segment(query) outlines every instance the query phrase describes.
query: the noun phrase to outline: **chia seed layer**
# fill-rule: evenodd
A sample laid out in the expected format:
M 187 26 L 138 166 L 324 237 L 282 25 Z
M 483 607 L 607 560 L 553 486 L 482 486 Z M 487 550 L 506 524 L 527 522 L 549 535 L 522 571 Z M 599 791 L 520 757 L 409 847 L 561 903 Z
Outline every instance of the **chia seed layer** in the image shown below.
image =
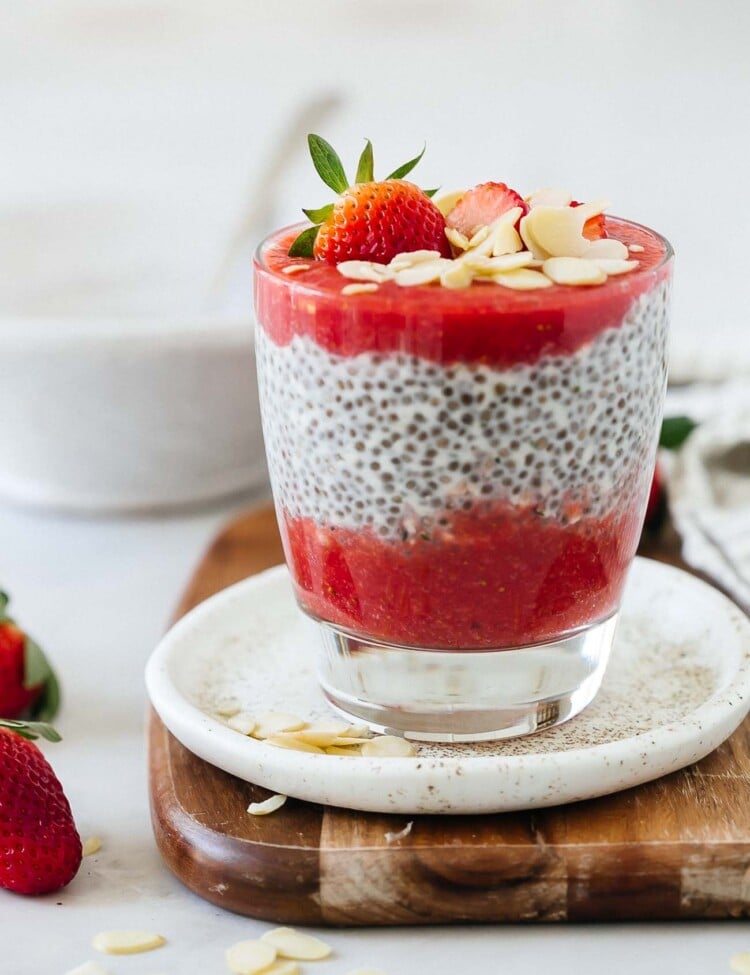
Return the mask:
M 482 502 L 501 500 L 523 507 L 535 506 L 541 514 L 568 524 L 585 517 L 604 517 L 642 497 L 650 475 L 665 382 L 669 287 L 667 279 L 633 300 L 619 327 L 609 327 L 570 355 L 541 356 L 536 362 L 500 369 L 474 363 L 441 364 L 399 352 L 370 352 L 349 356 L 332 354 L 306 335 L 297 335 L 286 345 L 277 345 L 259 324 L 257 354 L 266 446 L 276 503 L 290 518 L 309 518 L 318 524 L 349 529 L 369 529 L 384 539 L 401 538 L 433 520 L 447 525 L 450 511 L 468 511 Z

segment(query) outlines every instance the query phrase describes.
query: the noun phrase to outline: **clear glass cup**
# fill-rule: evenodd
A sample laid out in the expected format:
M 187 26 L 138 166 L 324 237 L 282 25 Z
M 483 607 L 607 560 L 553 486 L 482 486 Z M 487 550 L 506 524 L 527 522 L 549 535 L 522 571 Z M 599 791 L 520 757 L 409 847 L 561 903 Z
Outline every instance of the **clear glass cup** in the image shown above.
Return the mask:
M 255 263 L 258 373 L 266 450 L 283 545 L 297 600 L 320 632 L 319 673 L 324 692 L 335 709 L 373 727 L 420 740 L 479 740 L 514 736 L 553 726 L 578 713 L 597 694 L 612 644 L 624 585 L 638 543 L 653 470 L 666 384 L 666 352 L 673 253 L 664 237 L 628 221 L 608 218 L 610 234 L 635 247 L 641 268 L 594 287 L 562 287 L 522 293 L 483 283 L 458 292 L 432 285 L 403 288 L 389 282 L 371 293 L 341 294 L 348 282 L 332 267 L 314 262 L 298 273 L 287 273 L 286 250 L 299 227 L 279 231 L 260 246 Z

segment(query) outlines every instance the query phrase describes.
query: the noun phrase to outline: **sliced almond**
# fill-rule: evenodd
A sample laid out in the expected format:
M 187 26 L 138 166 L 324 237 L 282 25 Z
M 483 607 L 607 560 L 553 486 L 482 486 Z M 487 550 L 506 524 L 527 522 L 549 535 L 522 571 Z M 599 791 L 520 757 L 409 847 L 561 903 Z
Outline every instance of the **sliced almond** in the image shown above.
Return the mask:
M 226 718 L 234 716 L 240 712 L 241 708 L 238 702 L 232 699 L 229 699 L 218 702 L 213 709 L 215 715 Z
M 283 736 L 279 735 L 266 738 L 266 743 L 277 747 L 314 754 L 323 754 L 323 748 L 296 739 L 293 735 Z
M 115 930 L 98 933 L 91 942 L 94 949 L 103 953 L 116 955 L 127 954 L 132 954 L 149 951 L 161 947 L 166 943 L 165 938 L 158 934 L 140 930 Z
M 473 248 L 477 247 L 489 238 L 490 234 L 490 226 L 480 226 L 475 231 L 469 240 L 469 248 Z
M 314 726 L 296 731 L 284 733 L 274 736 L 277 739 L 292 739 L 320 747 L 324 747 L 336 743 L 339 736 L 346 733 L 348 726 L 343 723 L 326 726 Z
M 451 244 L 459 250 L 466 251 L 469 247 L 469 239 L 462 233 L 454 228 L 445 228 L 445 236 Z
M 282 927 L 268 932 L 263 935 L 261 940 L 274 947 L 280 958 L 302 961 L 321 960 L 330 956 L 332 949 L 323 941 L 311 935 L 301 933 L 292 928 Z
M 491 255 L 494 257 L 513 254 L 517 252 L 523 251 L 524 247 L 521 237 L 515 227 L 506 223 L 501 225 L 494 230 L 492 236 L 492 244 Z
M 328 755 L 337 755 L 342 756 L 355 757 L 361 754 L 360 748 L 356 746 L 352 747 L 342 747 L 333 745 L 325 748 L 325 753 Z
M 628 250 L 633 253 L 640 253 L 644 252 L 645 248 L 643 245 L 635 244 L 628 245 Z
M 306 271 L 310 269 L 310 264 L 297 264 L 295 265 L 289 265 L 281 269 L 283 273 L 287 275 L 291 275 Z
M 556 283 L 563 285 L 597 285 L 606 281 L 607 275 L 594 261 L 571 257 L 557 257 L 544 261 L 543 272 Z
M 109 972 L 101 966 L 95 962 L 88 961 L 65 973 L 65 975 L 109 975 Z
M 590 243 L 583 235 L 583 228 L 586 217 L 583 206 L 575 208 L 563 208 L 544 206 L 538 206 L 530 211 L 521 221 L 521 236 L 535 257 L 582 256 L 586 251 Z
M 608 276 L 626 274 L 636 269 L 639 265 L 639 261 L 635 260 L 624 260 L 614 259 L 596 258 L 592 261 L 605 272 Z
M 252 735 L 257 725 L 255 717 L 246 712 L 241 712 L 228 718 L 227 722 L 227 726 L 233 730 L 238 732 L 243 735 L 248 736 Z
M 262 816 L 270 814 L 276 811 L 286 803 L 287 797 L 284 795 L 276 794 L 261 802 L 250 803 L 246 810 L 250 815 L 257 816 Z
M 509 209 L 489 225 L 489 232 L 486 237 L 482 236 L 478 243 L 472 245 L 471 252 L 478 255 L 492 256 L 496 241 L 500 247 L 508 229 L 513 230 L 523 211 L 520 207 Z M 511 234 L 509 240 L 516 239 Z M 519 250 L 523 243 L 519 241 Z
M 474 258 L 468 255 L 465 260 L 476 272 L 477 274 L 491 276 L 496 273 L 508 271 L 518 268 L 529 266 L 533 259 L 530 251 L 522 251 L 514 254 L 508 254 L 496 257 L 487 257 L 480 254 Z
M 464 189 L 449 192 L 441 195 L 433 200 L 435 205 L 445 218 L 454 208 L 467 191 Z
M 569 206 L 572 201 L 572 195 L 566 191 L 556 188 L 544 187 L 533 192 L 526 200 L 530 207 L 545 206 L 565 207 Z
M 380 286 L 375 283 L 353 283 L 343 287 L 341 290 L 341 294 L 347 296 L 376 292 Z
M 357 281 L 381 283 L 392 278 L 393 274 L 392 270 L 385 265 L 374 262 L 353 260 L 342 262 L 337 265 L 337 269 L 343 276 L 351 279 Z
M 588 246 L 582 256 L 588 259 L 603 259 L 626 260 L 629 255 L 628 248 L 621 242 L 612 238 L 604 238 L 589 242 Z
M 262 975 L 300 975 L 300 969 L 295 961 L 286 959 L 278 959 L 270 966 L 262 971 Z
M 260 738 L 266 738 L 284 732 L 294 731 L 304 728 L 308 722 L 297 716 L 281 712 L 263 712 L 257 716 L 257 724 L 253 733 L 253 737 Z
M 370 737 L 343 735 L 336 738 L 336 740 L 331 744 L 341 747 L 352 747 L 361 745 L 374 739 Z
M 471 284 L 475 275 L 469 266 L 458 261 L 453 261 L 451 267 L 445 270 L 440 277 L 440 282 L 443 287 L 455 290 L 468 288 Z
M 228 948 L 225 955 L 228 968 L 235 975 L 255 975 L 267 969 L 276 959 L 277 953 L 273 945 L 263 940 L 246 940 L 236 943 Z
M 101 839 L 97 836 L 91 836 L 84 841 L 82 848 L 82 856 L 87 857 L 95 854 L 101 849 L 102 843 Z
M 371 739 L 362 745 L 362 755 L 366 757 L 412 757 L 416 755 L 417 751 L 412 743 L 402 738 L 395 736 L 386 735 Z
M 492 279 L 495 283 L 512 290 L 532 290 L 550 287 L 552 282 L 547 276 L 539 271 L 524 267 L 493 275 Z
M 396 255 L 391 261 L 388 266 L 391 270 L 396 271 L 430 260 L 439 259 L 441 256 L 440 252 L 435 250 L 416 250 L 418 251 L 405 252 Z
M 412 286 L 428 284 L 438 280 L 442 274 L 452 263 L 449 259 L 438 259 L 433 261 L 428 261 L 405 269 L 396 273 L 395 278 L 396 283 L 401 286 Z

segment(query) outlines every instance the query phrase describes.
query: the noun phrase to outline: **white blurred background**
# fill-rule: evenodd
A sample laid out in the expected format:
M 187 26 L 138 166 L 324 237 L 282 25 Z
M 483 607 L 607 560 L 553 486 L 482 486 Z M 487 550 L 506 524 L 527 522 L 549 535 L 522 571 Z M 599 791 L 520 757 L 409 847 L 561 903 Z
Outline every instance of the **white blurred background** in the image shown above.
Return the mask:
M 35 0 L 34 4 L 3 0 L 0 45 L 0 340 L 4 316 L 54 318 L 63 331 L 80 319 L 171 327 L 198 320 L 203 331 L 230 323 L 246 331 L 251 317 L 250 254 L 258 238 L 273 226 L 298 219 L 301 206 L 320 206 L 330 197 L 306 158 L 304 133 L 312 127 L 330 139 L 352 167 L 366 136 L 373 140 L 380 174 L 417 152 L 426 140 L 429 149 L 414 177 L 423 185 L 451 189 L 490 179 L 505 181 L 526 193 L 543 184 L 569 188 L 578 199 L 607 197 L 613 212 L 649 224 L 670 238 L 678 255 L 674 315 L 673 380 L 720 379 L 731 373 L 750 375 L 747 270 L 749 203 L 750 5 L 744 0 L 568 0 L 316 0 Z

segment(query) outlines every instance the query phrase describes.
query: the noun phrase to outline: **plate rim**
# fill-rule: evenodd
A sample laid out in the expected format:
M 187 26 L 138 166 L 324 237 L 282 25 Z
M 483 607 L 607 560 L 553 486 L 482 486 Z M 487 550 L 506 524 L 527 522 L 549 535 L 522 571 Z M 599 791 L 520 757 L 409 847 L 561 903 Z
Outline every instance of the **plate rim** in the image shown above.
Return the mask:
M 683 717 L 615 741 L 539 753 L 431 757 L 389 758 L 360 757 L 353 777 L 351 761 L 342 756 L 318 755 L 273 749 L 273 764 L 282 777 L 287 772 L 299 778 L 301 759 L 313 783 L 324 767 L 327 793 L 336 793 L 348 781 L 377 780 L 379 790 L 385 793 L 391 783 L 395 788 L 406 772 L 426 784 L 435 774 L 452 775 L 460 767 L 462 777 L 499 772 L 503 782 L 494 781 L 490 801 L 445 810 L 445 798 L 432 805 L 378 803 L 363 804 L 310 796 L 292 788 L 287 793 L 311 802 L 377 812 L 411 812 L 437 813 L 498 812 L 558 805 L 626 789 L 668 774 L 704 757 L 735 731 L 750 709 L 750 618 L 720 590 L 687 571 L 660 561 L 636 556 L 633 570 L 669 574 L 706 592 L 724 612 L 725 619 L 738 633 L 740 657 L 727 683 Z M 263 760 L 271 747 L 249 738 L 241 744 L 255 767 L 251 772 L 238 770 L 237 733 L 189 701 L 172 680 L 169 668 L 177 647 L 203 621 L 221 614 L 227 604 L 290 576 L 283 562 L 223 589 L 195 606 L 165 633 L 150 656 L 146 666 L 146 685 L 151 703 L 166 727 L 186 748 L 204 760 L 249 782 L 264 786 Z M 656 761 L 644 764 L 621 785 L 588 788 L 582 793 L 571 786 L 556 791 L 549 801 L 503 802 L 504 785 L 520 774 L 581 771 L 582 763 L 591 773 L 609 766 L 626 773 L 641 742 L 656 753 Z M 683 752 L 691 746 L 698 749 L 687 761 Z M 220 748 L 198 748 L 201 739 Z M 684 757 L 670 760 L 664 751 L 678 753 Z

